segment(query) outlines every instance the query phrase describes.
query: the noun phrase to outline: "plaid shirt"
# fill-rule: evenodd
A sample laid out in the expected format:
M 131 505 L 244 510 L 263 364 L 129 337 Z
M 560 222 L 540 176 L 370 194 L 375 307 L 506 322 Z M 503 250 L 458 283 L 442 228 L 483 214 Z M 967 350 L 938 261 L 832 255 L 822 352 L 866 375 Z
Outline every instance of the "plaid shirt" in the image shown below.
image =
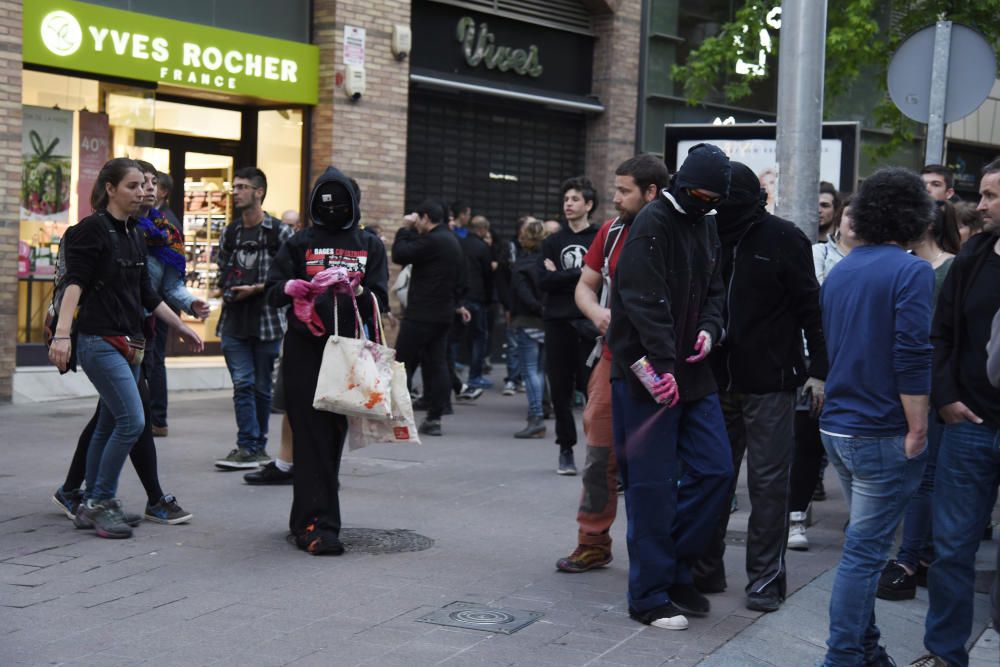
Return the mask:
M 275 308 L 264 303 L 259 324 L 258 339 L 266 341 L 282 338 L 286 329 L 286 315 L 287 307 Z M 217 263 L 219 267 L 219 287 L 224 290 L 229 286 L 224 283 L 233 259 L 231 252 L 226 251 L 224 242 L 220 242 Z M 262 224 L 265 238 L 271 229 L 277 227 L 279 241 L 283 243 L 292 236 L 292 230 L 265 212 Z M 261 245 L 259 260 L 259 282 L 266 282 L 274 257 L 269 253 L 266 242 Z M 226 323 L 227 307 L 224 303 L 215 333 L 221 338 Z M 230 227 L 242 225 L 242 218 L 234 219 L 224 232 L 220 241 L 224 240 Z M 266 298 L 262 295 L 254 298 Z

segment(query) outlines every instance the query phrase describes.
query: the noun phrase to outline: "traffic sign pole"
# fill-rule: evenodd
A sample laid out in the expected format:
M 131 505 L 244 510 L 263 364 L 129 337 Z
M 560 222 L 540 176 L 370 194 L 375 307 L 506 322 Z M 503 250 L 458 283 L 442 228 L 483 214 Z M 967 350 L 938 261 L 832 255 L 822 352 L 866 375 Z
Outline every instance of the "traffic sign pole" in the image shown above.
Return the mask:
M 944 159 L 945 121 L 945 111 L 948 88 L 948 76 L 951 46 L 952 21 L 941 20 L 936 23 L 931 78 L 925 164 L 941 164 Z

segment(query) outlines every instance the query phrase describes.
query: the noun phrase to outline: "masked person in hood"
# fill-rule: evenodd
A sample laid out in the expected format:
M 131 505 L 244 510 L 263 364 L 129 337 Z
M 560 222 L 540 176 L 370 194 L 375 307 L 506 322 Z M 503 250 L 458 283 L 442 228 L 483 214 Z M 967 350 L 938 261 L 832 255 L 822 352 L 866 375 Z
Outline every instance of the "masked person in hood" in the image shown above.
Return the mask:
M 292 429 L 295 468 L 293 502 L 290 519 L 290 530 L 299 548 L 312 554 L 342 554 L 344 549 L 339 539 L 341 522 L 338 487 L 339 468 L 347 430 L 347 418 L 342 415 L 314 409 L 312 405 L 327 338 L 337 330 L 341 336 L 354 336 L 356 318 L 350 295 L 355 294 L 364 327 L 373 332 L 376 300 L 384 313 L 387 309 L 388 268 L 384 246 L 377 237 L 363 232 L 358 226 L 359 214 L 356 192 L 348 178 L 334 167 L 329 167 L 314 185 L 308 205 L 312 226 L 298 233 L 282 246 L 268 276 L 268 303 L 276 308 L 290 305 L 298 288 L 326 269 L 342 268 L 351 281 L 334 284 L 315 298 L 315 312 L 323 327 L 309 326 L 290 313 L 284 345 L 284 385 L 285 408 Z M 335 325 L 334 307 L 340 326 Z
M 630 616 L 643 623 L 677 631 L 688 626 L 686 615 L 703 616 L 709 612 L 709 602 L 693 586 L 691 567 L 709 544 L 719 515 L 727 505 L 733 472 L 732 459 L 715 380 L 706 358 L 723 331 L 724 288 L 721 277 L 721 249 L 712 210 L 729 195 L 731 170 L 728 157 L 714 145 L 700 144 L 692 148 L 669 190 L 663 190 L 636 215 L 618 260 L 611 296 L 611 321 L 607 337 L 611 353 L 612 415 L 615 453 L 622 476 L 628 521 L 627 540 L 629 559 L 628 603 Z
M 814 400 L 820 404 L 827 365 L 819 302 L 819 288 L 813 268 L 811 246 L 806 236 L 790 222 L 774 216 L 765 210 L 766 196 L 751 168 L 733 161 L 730 197 L 717 206 L 716 222 L 722 246 L 722 277 L 726 290 L 723 312 L 725 335 L 709 359 L 716 380 L 731 446 L 733 469 L 738 470 L 746 453 L 751 510 L 746 548 L 747 608 L 767 612 L 777 610 L 785 596 L 785 555 L 787 535 L 789 472 L 793 457 L 796 389 L 806 383 Z M 727 507 L 716 516 L 714 541 L 695 569 L 695 582 L 702 592 L 721 592 L 727 586 L 723 561 L 725 535 L 730 514 Z M 806 336 L 811 362 L 807 369 L 802 351 L 802 331 Z M 735 479 L 728 492 L 735 491 Z

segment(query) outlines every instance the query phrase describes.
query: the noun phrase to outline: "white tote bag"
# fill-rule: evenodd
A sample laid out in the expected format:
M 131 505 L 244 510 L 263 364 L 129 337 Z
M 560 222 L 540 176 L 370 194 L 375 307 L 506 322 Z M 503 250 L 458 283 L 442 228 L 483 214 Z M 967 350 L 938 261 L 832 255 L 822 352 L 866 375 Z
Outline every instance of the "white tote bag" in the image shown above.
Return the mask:
M 391 389 L 396 351 L 364 336 L 356 299 L 352 293 L 351 297 L 354 308 L 356 321 L 355 339 L 339 336 L 339 321 L 336 295 L 334 299 L 335 325 L 333 334 L 327 339 L 314 397 L 313 408 L 345 415 L 386 421 L 392 416 Z M 376 323 L 376 336 L 379 337 L 380 326 Z M 376 300 L 375 314 L 378 323 L 378 309 Z M 294 381 L 293 377 L 285 381 Z

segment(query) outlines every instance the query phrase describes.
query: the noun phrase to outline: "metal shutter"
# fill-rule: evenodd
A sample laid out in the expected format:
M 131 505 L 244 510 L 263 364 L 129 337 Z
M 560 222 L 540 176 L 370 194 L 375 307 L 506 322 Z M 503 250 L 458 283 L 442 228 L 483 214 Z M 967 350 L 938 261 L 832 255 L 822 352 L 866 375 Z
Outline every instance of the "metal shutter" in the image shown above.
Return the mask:
M 431 0 L 445 4 L 463 7 L 480 12 L 494 14 L 539 25 L 544 25 L 569 31 L 592 35 L 593 29 L 590 13 L 585 9 L 579 0 Z

